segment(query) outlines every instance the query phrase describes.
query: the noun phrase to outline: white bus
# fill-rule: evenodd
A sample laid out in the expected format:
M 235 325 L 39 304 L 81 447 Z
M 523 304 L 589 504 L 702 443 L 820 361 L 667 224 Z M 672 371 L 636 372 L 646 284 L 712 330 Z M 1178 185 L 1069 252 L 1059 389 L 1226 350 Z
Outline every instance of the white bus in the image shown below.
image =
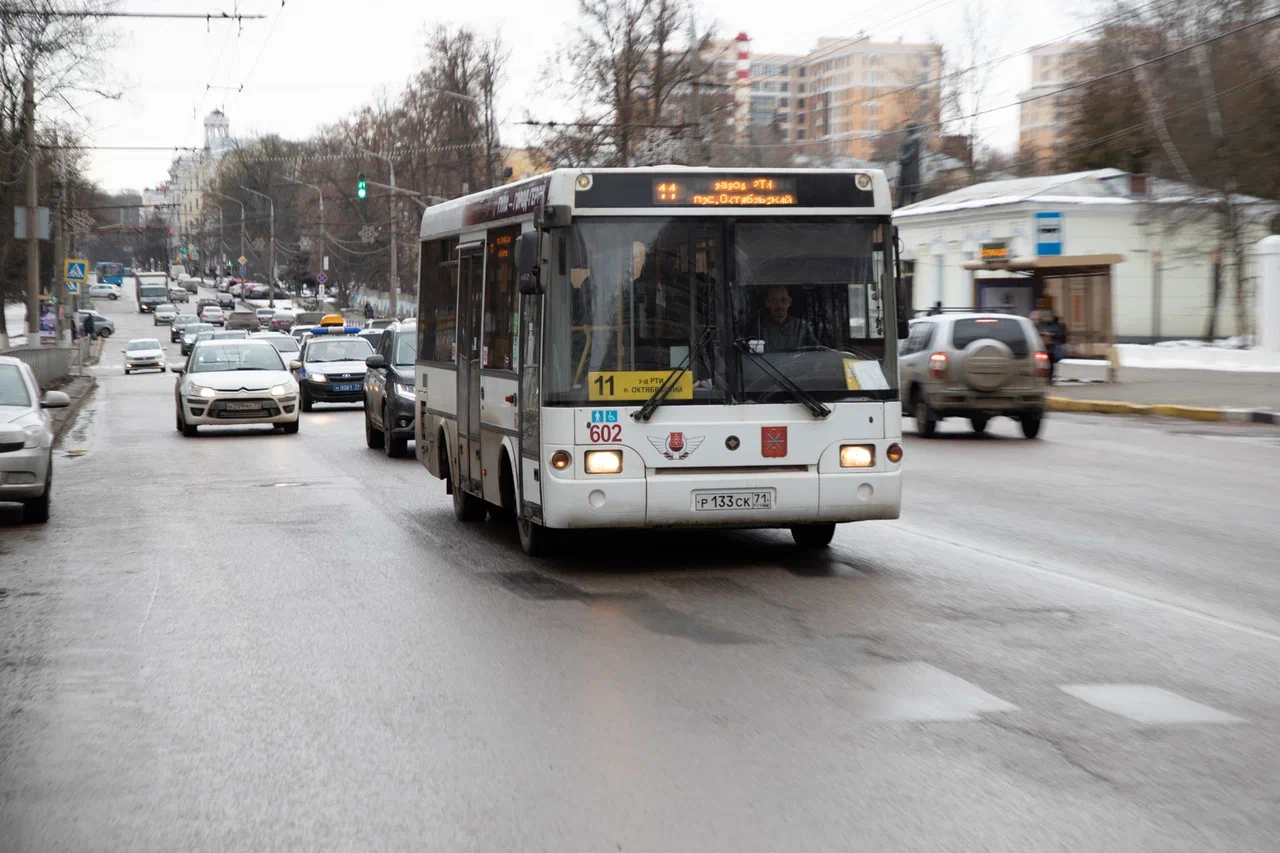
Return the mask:
M 872 170 L 655 168 L 565 169 L 430 207 L 421 222 L 416 387 L 416 455 L 434 476 L 445 479 L 458 519 L 515 518 L 526 553 L 544 553 L 565 530 L 585 528 L 692 527 L 789 528 L 799 546 L 825 547 L 837 523 L 900 516 L 902 448 L 896 341 L 906 335 L 898 298 L 889 186 L 882 172 Z

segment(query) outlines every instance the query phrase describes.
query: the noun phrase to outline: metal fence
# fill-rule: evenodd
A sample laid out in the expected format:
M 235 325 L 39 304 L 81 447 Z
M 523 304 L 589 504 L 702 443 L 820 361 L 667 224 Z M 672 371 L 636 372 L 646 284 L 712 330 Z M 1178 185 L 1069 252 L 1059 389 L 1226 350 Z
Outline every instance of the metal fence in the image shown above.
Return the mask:
M 35 374 L 40 386 L 44 387 L 54 380 L 69 376 L 75 349 L 70 347 L 43 346 L 38 348 L 23 348 L 0 351 L 0 355 L 12 356 L 27 363 Z

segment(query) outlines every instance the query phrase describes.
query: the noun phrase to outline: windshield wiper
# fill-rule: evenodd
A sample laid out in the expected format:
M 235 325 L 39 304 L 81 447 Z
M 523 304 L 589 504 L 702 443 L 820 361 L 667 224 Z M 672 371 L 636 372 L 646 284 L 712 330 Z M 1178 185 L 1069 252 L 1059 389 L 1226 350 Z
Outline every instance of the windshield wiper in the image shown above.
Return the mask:
M 631 415 L 634 420 L 647 422 L 656 410 L 679 383 L 679 379 L 687 372 L 687 367 L 697 359 L 710 341 L 715 337 L 716 327 L 706 327 L 680 364 L 670 372 L 660 387 L 651 396 L 642 407 Z
M 789 392 L 794 398 L 808 409 L 815 418 L 824 418 L 830 416 L 832 410 L 820 402 L 812 395 L 779 370 L 764 356 L 751 350 L 746 339 L 738 339 L 733 342 L 739 353 L 748 355 L 756 364 L 780 386 Z

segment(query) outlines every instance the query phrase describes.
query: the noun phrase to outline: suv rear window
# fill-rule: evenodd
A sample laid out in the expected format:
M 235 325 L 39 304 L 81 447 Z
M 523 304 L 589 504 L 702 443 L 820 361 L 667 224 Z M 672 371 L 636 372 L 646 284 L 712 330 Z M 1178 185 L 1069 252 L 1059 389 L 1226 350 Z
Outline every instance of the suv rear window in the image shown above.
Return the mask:
M 976 340 L 993 339 L 1001 342 L 1008 346 L 1014 358 L 1026 358 L 1029 354 L 1029 346 L 1026 332 L 1022 323 L 1017 319 L 979 318 L 958 320 L 954 323 L 952 344 L 956 350 L 963 350 Z

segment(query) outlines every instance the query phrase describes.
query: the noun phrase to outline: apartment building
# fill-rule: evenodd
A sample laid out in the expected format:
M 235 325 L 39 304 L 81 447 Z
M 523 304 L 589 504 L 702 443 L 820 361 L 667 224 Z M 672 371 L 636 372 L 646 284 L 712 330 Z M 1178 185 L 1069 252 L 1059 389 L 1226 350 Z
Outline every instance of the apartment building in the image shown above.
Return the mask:
M 1020 107 L 1019 157 L 1023 159 L 1036 158 L 1048 162 L 1063 145 L 1071 101 L 1069 94 L 1053 94 L 1065 85 L 1079 80 L 1079 61 L 1085 44 L 1069 42 L 1035 48 L 1030 54 L 1031 72 L 1031 87 L 1019 95 L 1019 100 L 1024 102 Z
M 936 122 L 940 112 L 939 84 L 941 53 L 938 45 L 871 42 L 860 36 L 852 38 L 821 38 L 814 50 L 805 55 L 751 54 L 747 43 L 747 76 L 739 76 L 740 121 L 749 128 L 775 127 L 780 142 L 791 143 L 804 153 L 870 159 L 887 136 L 895 137 L 909 121 L 925 124 Z

